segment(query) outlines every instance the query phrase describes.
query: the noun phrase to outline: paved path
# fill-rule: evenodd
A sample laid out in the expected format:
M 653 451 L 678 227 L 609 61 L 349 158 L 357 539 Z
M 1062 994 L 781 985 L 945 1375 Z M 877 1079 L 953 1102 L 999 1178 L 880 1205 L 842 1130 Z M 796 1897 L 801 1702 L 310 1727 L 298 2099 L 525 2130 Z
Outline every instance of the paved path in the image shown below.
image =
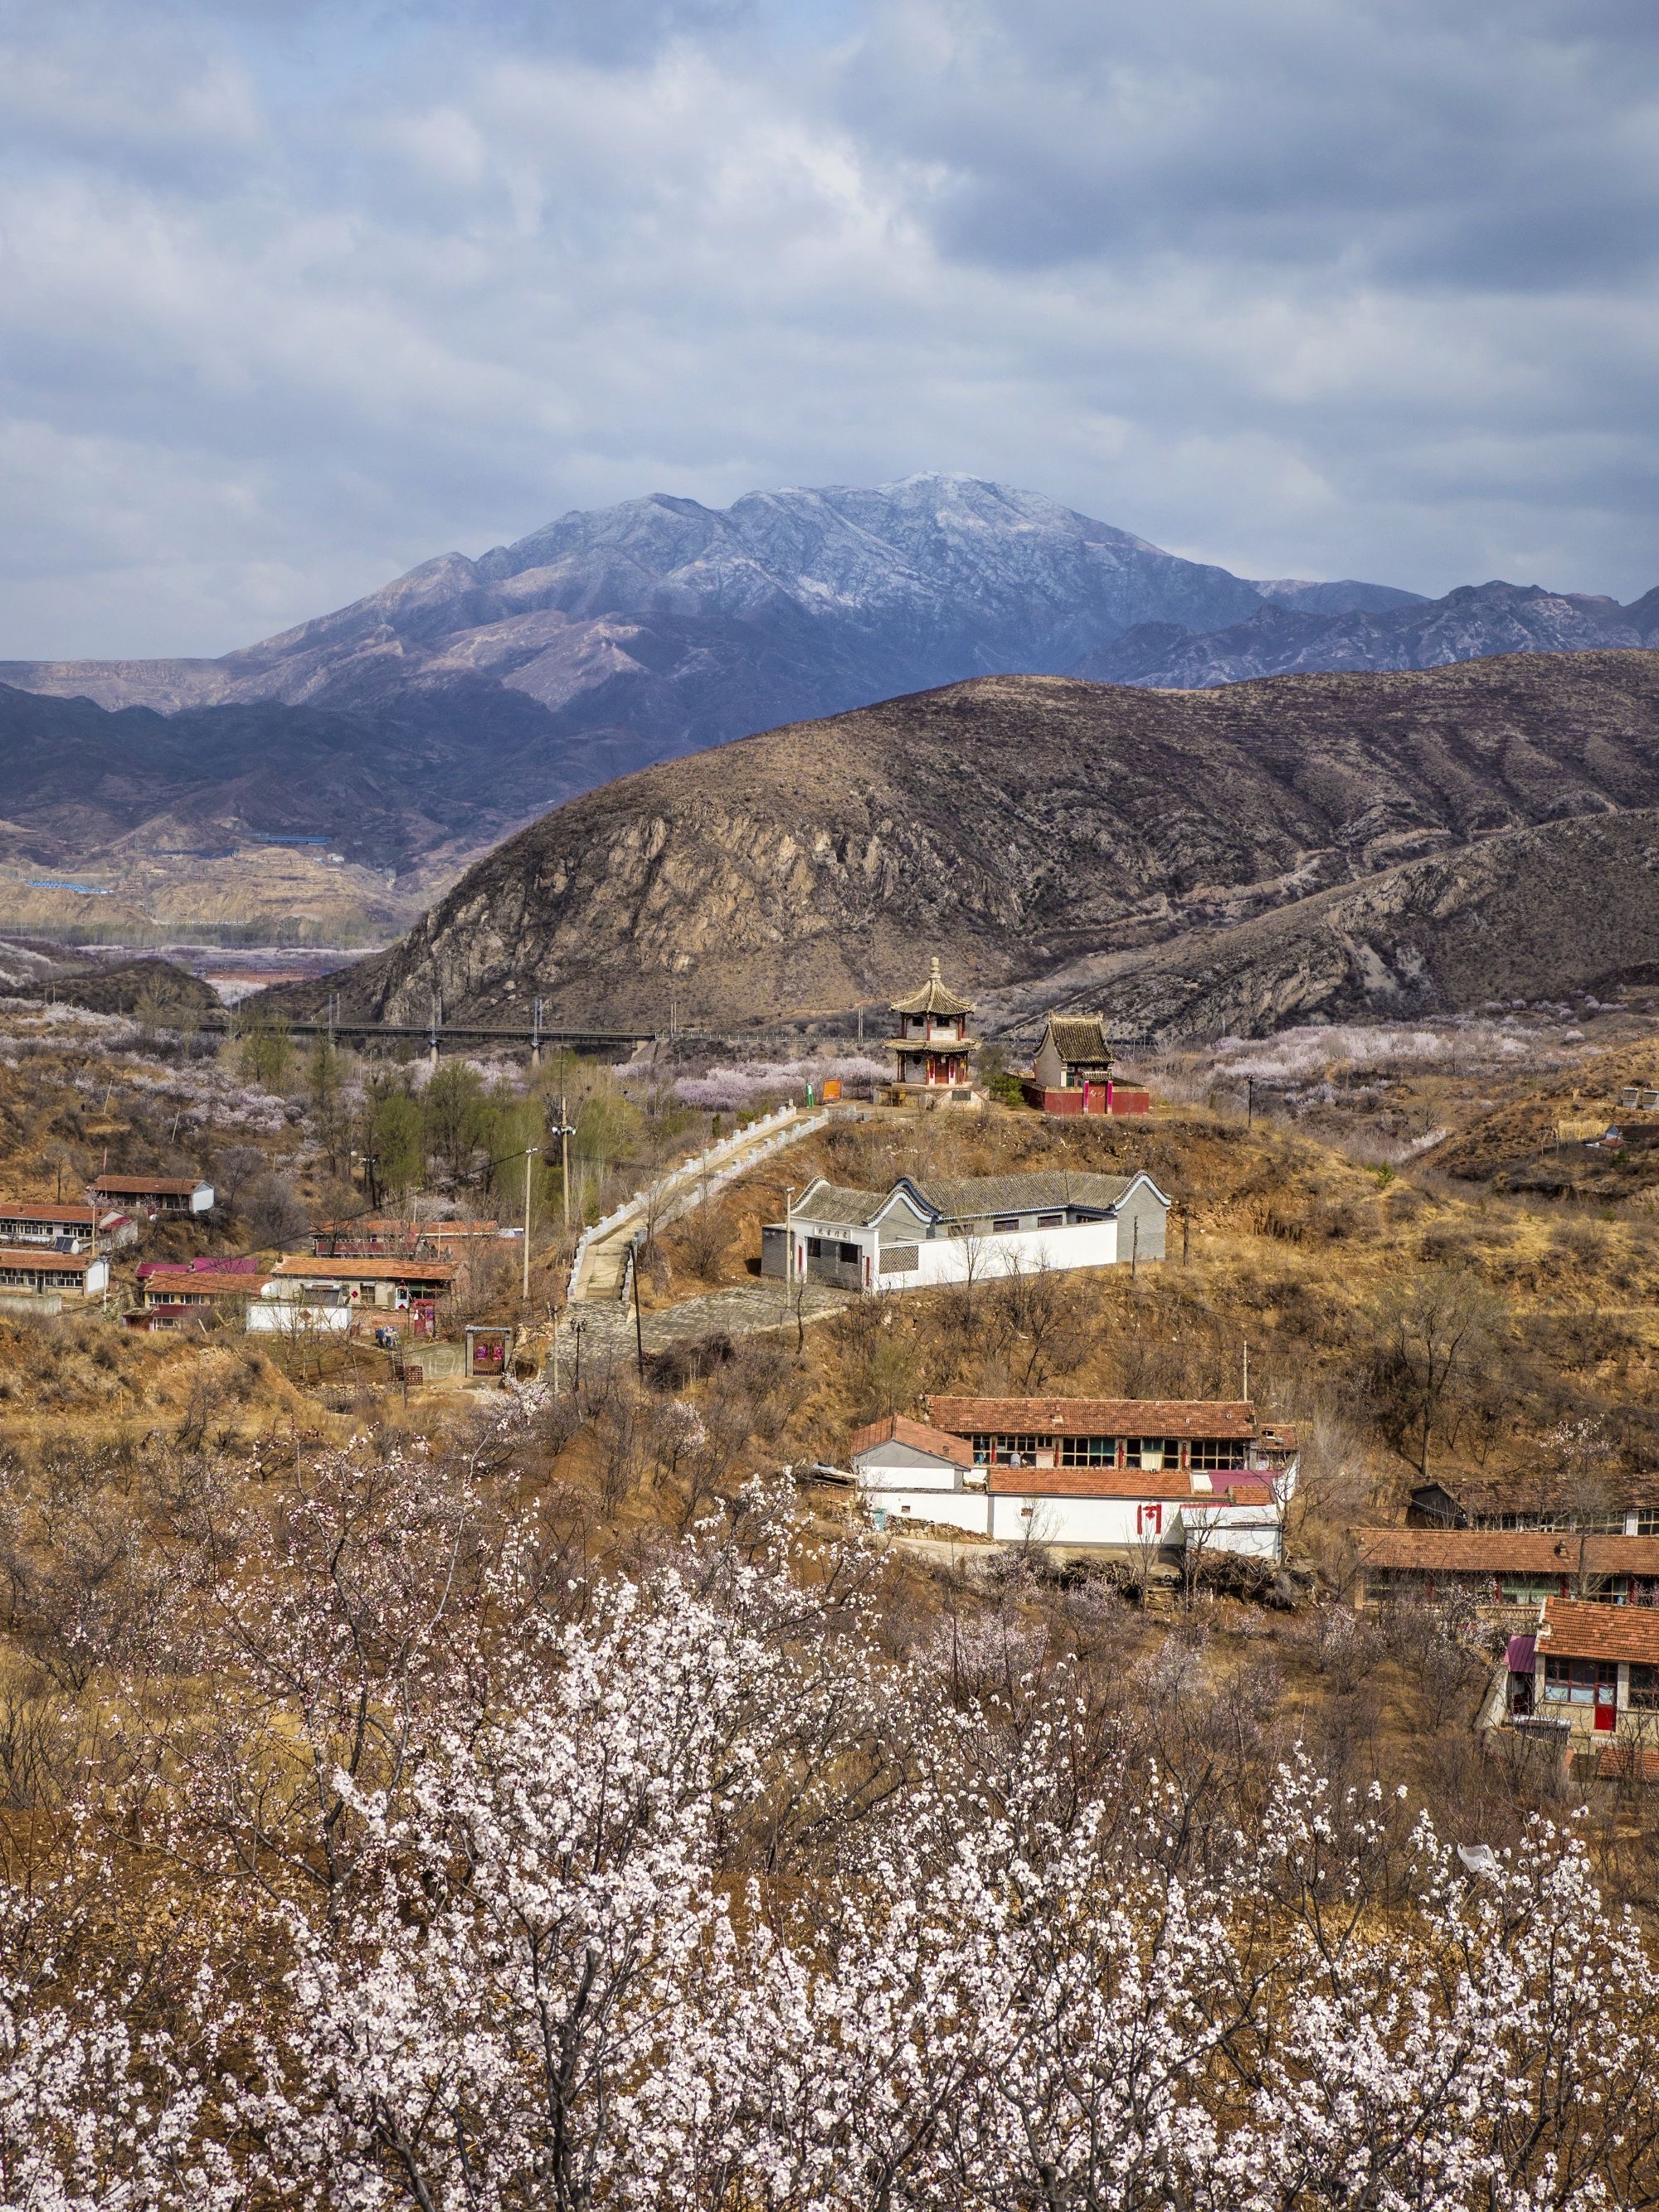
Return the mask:
M 687 1211 L 706 1194 L 722 1188 L 778 1150 L 826 1126 L 823 1108 L 792 1110 L 766 1119 L 667 1172 L 651 1186 L 635 1194 L 599 1228 L 585 1237 L 572 1279 L 572 1302 L 586 1316 L 592 1305 L 620 1302 L 627 1287 L 626 1261 L 629 1247 L 652 1212 L 659 1227 Z
M 733 1339 L 796 1328 L 796 1299 L 803 1319 L 811 1323 L 843 1308 L 856 1293 L 814 1282 L 797 1287 L 795 1297 L 786 1297 L 781 1284 L 758 1281 L 690 1297 L 670 1307 L 641 1314 L 641 1334 L 647 1357 L 680 1345 L 694 1345 L 720 1334 Z M 572 1325 L 580 1326 L 583 1362 L 635 1358 L 636 1346 L 632 1305 L 611 1301 L 586 1300 L 569 1309 L 557 1332 L 562 1376 L 568 1381 L 574 1369 L 576 1345 Z

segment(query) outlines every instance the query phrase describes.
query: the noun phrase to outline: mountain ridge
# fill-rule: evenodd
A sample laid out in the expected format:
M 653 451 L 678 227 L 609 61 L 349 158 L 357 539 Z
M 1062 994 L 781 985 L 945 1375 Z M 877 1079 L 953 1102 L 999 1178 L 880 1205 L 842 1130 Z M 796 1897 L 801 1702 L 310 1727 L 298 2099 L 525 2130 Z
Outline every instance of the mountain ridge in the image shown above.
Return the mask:
M 937 951 L 976 994 L 1040 994 L 1093 963 L 1103 978 L 1152 963 L 1161 945 L 1230 929 L 1391 870 L 1471 848 L 1498 833 L 1659 807 L 1659 658 L 1640 652 L 1511 657 L 1387 675 L 1315 674 L 1188 693 L 1113 689 L 1059 677 L 987 678 L 778 731 L 647 770 L 567 803 L 475 866 L 398 945 L 319 986 L 294 986 L 272 1002 L 309 1012 L 332 989 L 349 1018 L 422 1018 L 435 994 L 456 1018 L 508 1021 L 536 995 L 548 1019 L 664 1021 L 672 988 L 684 1021 L 719 1025 L 835 1015 L 885 1000 Z

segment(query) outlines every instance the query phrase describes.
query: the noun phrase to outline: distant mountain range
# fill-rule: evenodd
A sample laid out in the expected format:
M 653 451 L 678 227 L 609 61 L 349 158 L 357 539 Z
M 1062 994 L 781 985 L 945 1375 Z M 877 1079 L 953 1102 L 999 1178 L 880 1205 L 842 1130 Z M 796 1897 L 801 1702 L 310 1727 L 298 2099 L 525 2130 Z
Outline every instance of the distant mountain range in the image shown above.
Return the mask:
M 437 995 L 454 1018 L 507 1022 L 538 996 L 550 1019 L 666 1024 L 671 989 L 687 1023 L 724 1026 L 878 1008 L 940 955 L 992 1024 L 1026 1025 L 1048 1005 L 1082 1002 L 1171 1037 L 1257 1031 L 1322 1013 L 1435 1012 L 1638 979 L 1659 959 L 1659 654 L 1626 653 L 1504 656 L 1422 672 L 1306 675 L 1195 692 L 1116 689 L 1051 677 L 994 677 L 788 728 L 642 772 L 567 804 L 484 858 L 396 945 L 323 983 L 286 987 L 274 1003 L 310 1012 L 333 989 L 345 1015 L 419 1021 Z
M 1067 673 L 1133 686 L 1203 686 L 1289 668 L 1407 668 L 1514 650 L 1590 649 L 1651 643 L 1658 592 L 1632 606 L 1495 583 L 1432 602 L 1386 584 L 1248 579 L 1181 557 L 1039 495 L 966 476 L 920 475 L 874 489 L 791 489 L 750 495 L 723 511 L 662 495 L 564 519 L 478 559 L 445 554 L 344 609 L 218 659 L 0 663 L 0 920 L 14 918 L 5 863 L 109 871 L 128 883 L 139 860 L 176 917 L 191 910 L 194 848 L 232 848 L 214 891 L 216 915 L 234 912 L 236 871 L 272 835 L 317 836 L 366 873 L 305 894 L 335 921 L 356 897 L 365 928 L 408 915 L 501 837 L 561 802 L 630 771 L 763 731 L 992 673 Z M 267 883 L 261 915 L 284 895 Z
M 1073 665 L 1072 673 L 1090 680 L 1152 688 L 1203 688 L 1273 675 L 1316 671 L 1375 672 L 1420 669 L 1511 652 L 1571 652 L 1650 648 L 1659 642 L 1659 587 L 1626 607 L 1610 598 L 1552 592 L 1496 581 L 1457 588 L 1438 600 L 1409 599 L 1389 607 L 1354 603 L 1337 609 L 1312 596 L 1323 587 L 1311 586 L 1299 601 L 1291 586 L 1273 587 L 1277 596 L 1243 621 L 1204 633 L 1180 623 L 1142 622 Z

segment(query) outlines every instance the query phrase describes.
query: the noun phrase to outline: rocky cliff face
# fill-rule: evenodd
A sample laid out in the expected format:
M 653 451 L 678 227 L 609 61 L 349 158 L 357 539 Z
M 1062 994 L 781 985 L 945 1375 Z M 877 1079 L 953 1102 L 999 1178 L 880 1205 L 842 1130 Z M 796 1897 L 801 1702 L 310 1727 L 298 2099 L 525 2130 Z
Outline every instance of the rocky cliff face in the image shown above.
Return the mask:
M 1515 652 L 1582 652 L 1648 647 L 1659 640 L 1659 590 L 1626 608 L 1610 599 L 1556 593 L 1494 581 L 1478 587 L 1461 587 L 1438 600 L 1388 605 L 1372 597 L 1340 611 L 1317 594 L 1343 587 L 1261 586 L 1274 599 L 1240 623 L 1200 635 L 1168 621 L 1138 625 L 1074 665 L 1072 673 L 1094 680 L 1164 688 L 1206 687 L 1277 674 L 1316 670 L 1380 671 L 1419 669 Z
M 1229 929 L 1184 939 L 1103 975 L 1091 1000 L 1108 1005 L 1116 1023 L 1170 1042 L 1265 1034 L 1281 1025 L 1313 1019 L 1420 1016 L 1613 990 L 1625 981 L 1650 981 L 1659 968 L 1659 811 L 1647 809 L 1502 832 L 1471 847 L 1409 863 Z M 1007 1010 L 1030 1025 L 1036 1009 L 1024 1004 Z
M 664 1021 L 672 988 L 684 1020 L 722 1024 L 835 1011 L 887 999 L 935 951 L 977 993 L 1094 994 L 1114 972 L 1139 969 L 1154 947 L 1284 912 L 1362 878 L 1563 818 L 1659 807 L 1659 659 L 1638 653 L 1497 659 L 1415 675 L 1304 677 L 1217 690 L 1170 695 L 1041 678 L 987 679 L 778 732 L 638 775 L 558 809 L 477 866 L 399 945 L 337 979 L 349 1012 L 423 1019 L 435 992 L 451 1015 L 496 1019 L 540 995 L 549 1018 L 592 1024 Z

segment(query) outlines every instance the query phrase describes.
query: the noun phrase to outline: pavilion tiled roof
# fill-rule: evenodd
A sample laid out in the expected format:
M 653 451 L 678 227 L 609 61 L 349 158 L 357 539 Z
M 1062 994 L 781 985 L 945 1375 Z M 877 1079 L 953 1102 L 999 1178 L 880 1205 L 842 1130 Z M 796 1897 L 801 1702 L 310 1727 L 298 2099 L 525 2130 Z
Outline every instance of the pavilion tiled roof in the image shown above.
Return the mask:
M 920 990 L 890 1004 L 890 1012 L 901 1015 L 940 1014 L 951 1018 L 974 1012 L 974 1004 L 953 993 L 941 980 L 939 962 L 936 956 L 931 960 L 929 979 Z
M 945 1459 L 967 1470 L 974 1466 L 972 1447 L 963 1439 L 896 1413 L 857 1430 L 851 1439 L 851 1452 L 854 1455 L 891 1440 Z
M 1545 1601 L 1544 1618 L 1536 1637 L 1536 1650 L 1551 1656 L 1659 1665 L 1659 1609 L 1644 1606 L 1615 1606 L 1551 1597 Z
M 927 1399 L 929 1416 L 937 1425 L 963 1435 L 1006 1433 L 1067 1436 L 1158 1437 L 1249 1441 L 1257 1438 L 1255 1408 L 1249 1401 L 1125 1401 L 1043 1396 L 1022 1398 L 971 1397 L 939 1395 Z M 1279 1433 L 1289 1437 L 1294 1448 L 1294 1431 L 1280 1427 Z

